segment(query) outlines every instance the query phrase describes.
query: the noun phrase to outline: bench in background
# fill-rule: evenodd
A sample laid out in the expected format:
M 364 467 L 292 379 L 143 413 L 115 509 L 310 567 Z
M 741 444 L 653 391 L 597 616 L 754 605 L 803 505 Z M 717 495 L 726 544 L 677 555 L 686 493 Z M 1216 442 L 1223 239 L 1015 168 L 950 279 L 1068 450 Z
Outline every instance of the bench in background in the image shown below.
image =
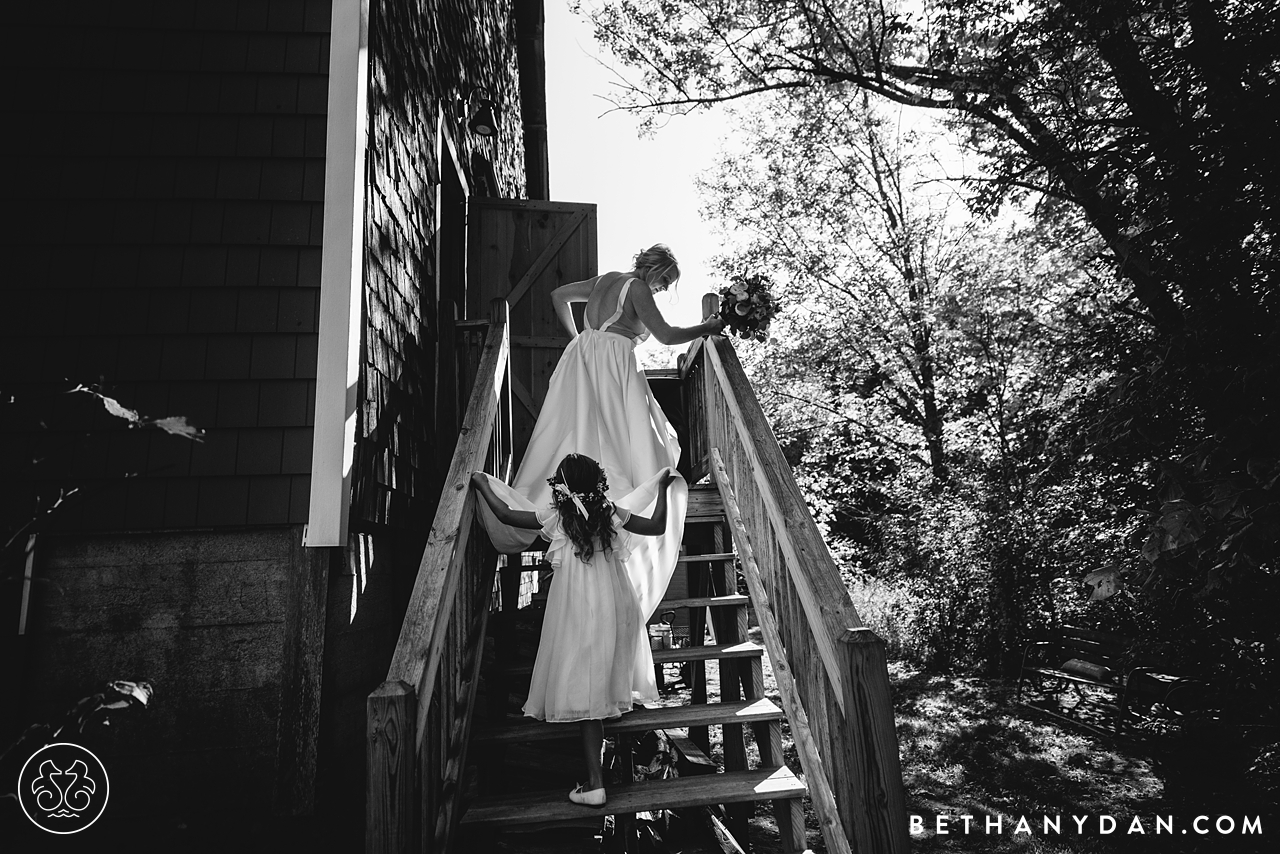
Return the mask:
M 1017 682 L 1016 701 L 1057 718 L 1105 734 L 1107 729 L 1090 724 L 1073 705 L 1066 713 L 1023 702 L 1024 682 L 1047 694 L 1060 695 L 1070 690 L 1082 695 L 1081 686 L 1099 689 L 1115 700 L 1109 731 L 1122 735 L 1131 710 L 1140 707 L 1190 708 L 1199 697 L 1203 686 L 1200 682 L 1172 672 L 1158 663 L 1135 655 L 1133 639 L 1117 634 L 1071 626 L 1062 626 L 1053 631 L 1048 638 L 1029 643 L 1024 649 Z

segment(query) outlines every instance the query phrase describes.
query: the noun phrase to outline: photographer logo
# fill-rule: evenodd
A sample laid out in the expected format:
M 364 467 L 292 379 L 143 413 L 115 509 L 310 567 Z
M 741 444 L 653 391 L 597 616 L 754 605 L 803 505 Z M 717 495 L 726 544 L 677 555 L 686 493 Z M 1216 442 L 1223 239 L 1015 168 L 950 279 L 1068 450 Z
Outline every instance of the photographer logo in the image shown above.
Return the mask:
M 106 769 L 96 755 L 82 746 L 69 743 L 54 743 L 42 748 L 29 758 L 19 775 L 18 799 L 25 814 L 34 824 L 47 832 L 66 835 L 78 832 L 92 825 L 104 811 L 109 796 L 109 784 Z

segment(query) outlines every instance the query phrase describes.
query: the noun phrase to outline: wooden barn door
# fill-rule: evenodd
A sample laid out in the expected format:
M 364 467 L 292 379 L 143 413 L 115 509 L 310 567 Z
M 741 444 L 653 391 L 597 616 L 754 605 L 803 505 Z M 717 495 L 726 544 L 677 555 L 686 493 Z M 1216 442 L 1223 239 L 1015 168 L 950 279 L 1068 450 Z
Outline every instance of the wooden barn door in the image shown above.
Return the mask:
M 591 204 L 473 198 L 470 203 L 470 271 L 472 278 L 468 292 L 467 317 L 483 317 L 493 298 L 504 297 L 510 306 L 511 364 L 509 373 L 513 398 L 513 449 L 515 466 L 519 465 L 547 392 L 549 379 L 569 338 L 557 319 L 548 295 L 560 285 L 597 276 L 596 207 Z M 581 326 L 581 304 L 574 311 Z

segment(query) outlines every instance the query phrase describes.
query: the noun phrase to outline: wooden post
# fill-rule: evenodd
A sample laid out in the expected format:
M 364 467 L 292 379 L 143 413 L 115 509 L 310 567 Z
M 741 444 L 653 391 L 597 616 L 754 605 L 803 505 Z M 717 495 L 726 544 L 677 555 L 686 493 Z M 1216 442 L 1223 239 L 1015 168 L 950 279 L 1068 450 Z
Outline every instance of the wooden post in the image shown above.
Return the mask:
M 904 792 L 884 642 L 869 628 L 848 629 L 839 641 L 847 667 L 845 714 L 842 739 L 846 746 L 846 759 L 851 778 L 835 781 L 837 789 L 852 791 L 856 813 L 852 818 L 854 837 L 851 841 L 856 850 L 906 854 L 910 847 Z
M 509 345 L 506 354 L 502 381 L 497 384 L 496 393 L 498 404 L 494 419 L 494 427 L 493 468 L 491 473 L 507 482 L 515 475 L 514 466 L 513 425 L 514 409 L 512 403 L 512 355 Z M 498 297 L 491 300 L 490 311 L 491 323 L 510 329 L 510 307 L 505 298 Z
M 619 769 L 625 785 L 634 785 L 635 777 L 635 749 L 637 745 L 637 739 L 629 734 L 618 734 L 616 741 L 617 755 L 619 762 Z M 614 817 L 614 828 L 616 836 L 622 843 L 615 849 L 623 854 L 630 854 L 636 850 L 637 817 L 636 813 L 616 813 Z
M 802 798 L 793 798 L 782 801 L 775 802 L 775 817 L 784 851 L 790 854 L 800 854 L 804 852 L 812 854 L 807 847 L 807 841 Z
M 416 747 L 415 740 L 417 704 L 413 688 L 401 681 L 385 682 L 367 698 L 366 767 L 366 854 L 408 854 L 417 847 L 418 837 L 415 821 L 417 811 L 416 786 Z
M 708 703 L 706 668 L 706 662 L 702 660 L 686 662 L 684 666 L 689 674 L 690 704 L 704 704 Z M 710 596 L 710 564 L 698 561 L 686 564 L 688 595 L 692 597 Z M 704 646 L 706 629 L 706 608 L 689 609 L 689 647 Z M 699 525 L 693 530 L 686 529 L 684 540 L 686 546 L 700 554 L 708 553 L 714 546 L 705 525 Z M 707 755 L 711 753 L 709 728 L 705 726 L 689 727 L 688 732 L 690 740 Z
M 729 610 L 723 607 L 710 608 L 716 642 L 720 644 L 735 644 L 747 640 L 747 622 L 746 605 Z M 725 771 L 747 770 L 748 765 L 744 728 L 742 724 L 725 723 L 722 727 L 722 740 Z M 739 668 L 740 660 L 721 658 L 718 662 L 720 702 L 737 702 L 741 697 Z M 708 595 L 728 595 L 736 593 L 736 580 L 731 560 L 722 560 L 710 566 L 712 583 Z M 725 806 L 729 829 L 734 836 L 745 841 L 748 837 L 749 822 L 754 807 L 750 804 L 731 804 Z M 718 554 L 726 552 L 724 525 L 720 522 L 711 523 L 713 551 Z
M 438 304 L 437 319 L 437 339 L 435 413 L 435 438 L 436 465 L 438 470 L 447 471 L 454 451 L 452 437 L 458 436 L 461 416 L 460 409 L 465 409 L 465 402 L 460 407 L 458 398 L 465 368 L 459 364 L 455 325 L 457 318 L 457 307 L 451 300 L 445 299 Z
M 470 536 L 474 499 L 469 489 L 470 473 L 483 467 L 498 408 L 500 383 L 506 375 L 509 347 L 508 327 L 503 318 L 495 317 L 488 336 L 477 379 L 432 524 L 406 614 L 388 672 L 388 679 L 404 681 L 420 691 L 423 704 L 428 703 L 443 649 L 442 640 L 447 631 L 459 577 L 451 568 L 462 560 Z M 420 721 L 417 739 L 422 740 L 425 721 Z
M 705 293 L 701 299 L 701 304 L 703 317 L 706 317 L 719 311 L 719 296 L 715 293 Z

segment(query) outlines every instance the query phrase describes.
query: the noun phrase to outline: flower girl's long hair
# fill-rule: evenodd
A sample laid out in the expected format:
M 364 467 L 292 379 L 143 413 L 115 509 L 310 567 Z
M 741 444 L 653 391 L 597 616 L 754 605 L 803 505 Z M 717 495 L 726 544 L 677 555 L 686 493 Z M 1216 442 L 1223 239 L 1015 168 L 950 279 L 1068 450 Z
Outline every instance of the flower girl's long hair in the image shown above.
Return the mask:
M 552 488 L 552 501 L 558 512 L 565 532 L 573 544 L 575 554 L 585 562 L 590 561 L 598 546 L 607 555 L 612 549 L 612 542 L 616 532 L 612 523 L 613 506 L 606 496 L 607 480 L 604 471 L 594 459 L 580 454 L 569 454 L 562 460 L 555 473 L 548 481 Z

